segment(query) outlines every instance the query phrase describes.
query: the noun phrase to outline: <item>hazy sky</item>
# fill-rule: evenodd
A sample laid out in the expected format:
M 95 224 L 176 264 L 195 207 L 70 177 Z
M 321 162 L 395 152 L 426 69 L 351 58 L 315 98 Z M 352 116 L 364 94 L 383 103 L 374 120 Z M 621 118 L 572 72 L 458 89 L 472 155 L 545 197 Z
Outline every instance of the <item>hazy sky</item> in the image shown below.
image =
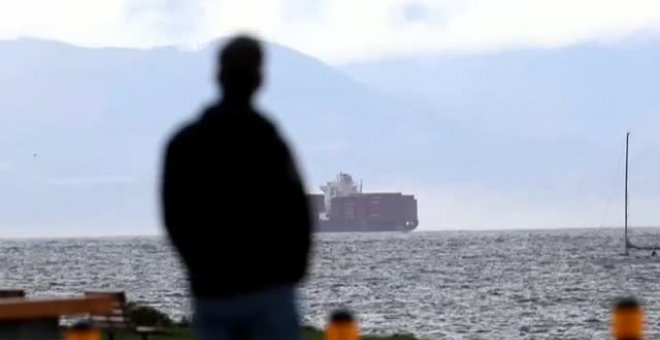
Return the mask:
M 370 190 L 403 190 L 419 197 L 422 229 L 488 227 L 494 228 L 614 225 L 621 222 L 621 176 L 612 170 L 620 157 L 624 130 L 634 131 L 635 164 L 655 161 L 659 148 L 657 98 L 652 91 L 657 79 L 652 49 L 636 54 L 615 53 L 601 60 L 599 49 L 581 52 L 577 46 L 648 40 L 660 37 L 660 0 L 313 0 L 0 0 L 0 39 L 31 37 L 59 40 L 82 46 L 119 46 L 145 48 L 162 45 L 175 45 L 195 49 L 218 37 L 242 31 L 251 32 L 334 64 L 374 60 L 375 74 L 389 76 L 370 84 L 344 64 L 341 70 L 372 86 L 397 84 L 407 89 L 431 89 L 418 97 L 435 104 L 432 111 L 451 127 L 442 133 L 432 130 L 429 136 L 448 139 L 456 126 L 464 128 L 453 144 L 443 142 L 432 171 L 437 172 L 435 187 L 409 175 L 411 183 L 399 183 L 386 176 L 378 181 L 376 172 L 353 173 L 364 179 Z M 65 161 L 43 152 L 34 158 L 32 151 L 15 157 L 46 180 L 36 183 L 29 177 L 23 182 L 11 179 L 19 167 L 0 154 L 0 181 L 14 186 L 5 192 L 4 211 L 12 211 L 14 219 L 0 218 L 0 230 L 7 235 L 41 235 L 43 229 L 22 227 L 41 223 L 64 235 L 89 233 L 87 220 L 78 215 L 84 209 L 102 231 L 123 224 L 127 229 L 112 231 L 123 234 L 133 223 L 141 232 L 159 231 L 156 221 L 155 177 L 130 167 L 114 169 L 112 160 L 77 163 L 71 155 Z M 559 157 L 539 179 L 500 179 L 510 169 L 500 161 L 489 161 L 491 140 L 500 140 L 499 146 L 522 146 L 531 134 L 537 144 L 568 149 L 568 160 Z M 86 94 L 88 101 L 54 101 L 60 110 L 42 109 L 30 99 L 22 103 L 42 119 L 56 111 L 61 126 L 86 128 L 119 108 L 96 107 L 104 92 Z M 641 164 L 633 173 L 633 224 L 657 225 L 660 181 L 653 171 L 658 164 Z M 35 89 L 32 75 L 26 76 L 29 87 L 8 86 L 12 90 L 44 91 L 50 98 L 64 97 L 71 89 L 51 89 L 49 83 Z M 445 64 L 439 61 L 436 72 L 423 61 L 436 62 L 435 54 L 466 53 L 477 60 Z M 0 114 L 6 126 L 20 123 L 22 116 L 10 114 L 22 105 L 13 105 L 9 95 Z M 573 151 L 563 145 L 575 146 L 602 161 L 592 167 L 570 159 Z M 314 78 L 335 85 L 337 70 L 311 63 Z M 421 68 L 402 67 L 399 73 L 384 58 L 406 55 L 421 56 L 404 60 Z M 540 55 L 512 55 L 499 60 L 481 52 L 508 50 L 537 51 Z M 517 68 L 520 60 L 530 62 L 555 61 L 542 68 Z M 291 119 L 286 126 L 304 135 L 308 126 Z M 57 205 L 59 191 L 76 204 Z M 298 70 L 300 59 L 296 59 L 281 70 Z M 531 48 L 575 46 L 578 51 Z M 31 135 L 16 132 L 17 140 L 29 140 Z M 444 162 L 454 157 L 455 173 Z M 436 139 L 430 139 L 428 148 L 437 149 Z M 453 71 L 455 65 L 476 72 Z M 312 179 L 311 187 L 328 178 Z M 304 160 L 310 162 L 316 154 L 309 152 Z M 88 166 L 89 173 L 79 171 L 80 164 Z M 415 137 L 425 139 L 422 131 L 415 130 Z M 35 184 L 41 192 L 24 189 Z M 530 145 L 529 158 L 539 145 Z M 543 55 L 567 51 L 566 56 Z M 603 67 L 587 67 L 599 60 Z M 473 139 L 475 145 L 459 148 Z M 118 107 L 139 111 L 141 107 Z M 131 198 L 112 201 L 113 196 Z M 346 166 L 335 163 L 325 168 Z M 145 158 L 135 150 L 136 159 Z M 346 90 L 342 81 L 337 88 Z M 115 204 L 106 210 L 104 204 Z
M 197 46 L 217 37 L 240 31 L 256 32 L 268 38 L 331 62 L 343 62 L 400 54 L 445 51 L 474 52 L 512 47 L 546 47 L 563 46 L 586 41 L 613 41 L 623 38 L 656 35 L 660 29 L 660 2 L 656 0 L 496 0 L 242 0 L 238 1 L 216 0 L 4 0 L 0 2 L 0 39 L 27 36 L 57 39 L 81 45 L 104 45 L 141 47 L 166 44 Z

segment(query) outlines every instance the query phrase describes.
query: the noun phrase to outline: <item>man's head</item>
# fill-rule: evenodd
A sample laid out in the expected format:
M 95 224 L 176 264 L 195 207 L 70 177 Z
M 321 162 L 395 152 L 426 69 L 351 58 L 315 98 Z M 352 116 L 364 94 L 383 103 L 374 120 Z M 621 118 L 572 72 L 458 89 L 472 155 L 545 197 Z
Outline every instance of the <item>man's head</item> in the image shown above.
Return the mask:
M 225 100 L 249 102 L 262 83 L 262 67 L 264 55 L 259 41 L 249 36 L 238 36 L 231 39 L 224 48 L 220 51 L 218 61 L 219 72 L 217 78 L 219 85 L 222 89 Z

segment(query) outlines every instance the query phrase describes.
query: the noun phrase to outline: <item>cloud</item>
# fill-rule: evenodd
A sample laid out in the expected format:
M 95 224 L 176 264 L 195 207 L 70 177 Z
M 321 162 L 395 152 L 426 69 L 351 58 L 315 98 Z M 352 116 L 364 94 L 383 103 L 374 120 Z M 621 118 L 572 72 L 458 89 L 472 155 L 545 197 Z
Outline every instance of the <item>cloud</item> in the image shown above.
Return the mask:
M 48 180 L 47 182 L 52 185 L 61 186 L 87 186 L 110 185 L 117 185 L 130 184 L 135 182 L 135 178 L 131 176 L 119 175 L 100 175 L 96 176 L 81 176 L 71 177 L 53 178 Z
M 401 8 L 401 19 L 406 23 L 423 22 L 428 20 L 429 12 L 428 8 L 425 5 L 417 3 L 410 3 L 404 4 Z
M 156 32 L 165 39 L 173 43 L 184 42 L 192 37 L 199 28 L 198 18 L 204 17 L 203 8 L 204 1 L 176 0 L 141 0 L 139 1 L 127 1 L 125 13 L 129 22 Z
M 0 5 L 0 37 L 35 36 L 49 38 L 55 38 L 76 43 L 89 44 L 121 44 L 126 43 L 124 37 L 126 33 L 121 27 L 125 4 L 120 1 L 96 1 L 92 2 L 81 0 L 44 1 L 36 0 L 22 0 L 18 1 L 3 1 Z
M 589 41 L 609 41 L 637 35 L 657 34 L 660 28 L 660 2 L 653 0 L 560 0 L 546 1 L 524 0 L 375 0 L 243 0 L 239 1 L 221 0 L 60 0 L 10 0 L 0 3 L 0 37 L 34 36 L 58 39 L 85 45 L 151 46 L 161 44 L 177 44 L 197 46 L 218 37 L 241 31 L 252 32 L 331 62 L 340 62 L 383 57 L 407 53 L 478 52 L 517 47 L 557 47 Z
M 59 40 L 85 46 L 109 46 L 144 47 L 167 44 L 177 44 L 186 43 L 187 35 L 194 32 L 196 17 L 191 15 L 196 7 L 202 8 L 202 1 L 191 1 L 196 5 L 181 5 L 184 1 L 166 0 L 100 0 L 96 1 L 76 0 L 61 0 L 57 1 L 39 0 L 10 0 L 0 2 L 0 39 L 11 39 L 21 37 L 33 37 Z

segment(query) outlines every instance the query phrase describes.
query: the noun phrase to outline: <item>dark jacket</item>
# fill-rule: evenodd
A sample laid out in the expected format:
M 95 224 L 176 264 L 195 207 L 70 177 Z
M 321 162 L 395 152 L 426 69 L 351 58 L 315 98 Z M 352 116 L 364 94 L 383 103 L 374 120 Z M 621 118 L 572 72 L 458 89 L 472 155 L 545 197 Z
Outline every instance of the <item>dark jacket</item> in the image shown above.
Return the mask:
M 275 127 L 260 114 L 250 107 L 237 107 L 222 103 L 208 109 L 199 120 L 185 127 L 170 140 L 166 153 L 162 189 L 164 221 L 170 237 L 188 269 L 193 294 L 198 297 L 223 297 L 252 292 L 279 285 L 298 283 L 305 274 L 310 247 L 311 217 L 305 192 L 291 154 Z

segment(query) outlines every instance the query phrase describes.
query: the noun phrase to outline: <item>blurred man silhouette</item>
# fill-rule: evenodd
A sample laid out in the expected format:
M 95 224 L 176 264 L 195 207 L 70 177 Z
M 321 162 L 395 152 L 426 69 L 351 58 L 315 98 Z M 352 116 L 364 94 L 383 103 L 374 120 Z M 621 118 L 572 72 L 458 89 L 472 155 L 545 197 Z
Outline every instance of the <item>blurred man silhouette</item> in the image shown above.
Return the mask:
M 258 40 L 240 35 L 229 41 L 219 55 L 218 84 L 222 91 L 221 100 L 205 110 L 199 119 L 186 126 L 173 137 L 166 149 L 162 191 L 164 221 L 171 240 L 187 267 L 194 301 L 195 324 L 199 340 L 241 339 L 298 339 L 300 333 L 295 302 L 295 287 L 303 278 L 306 270 L 310 245 L 311 219 L 306 196 L 291 153 L 274 126 L 258 112 L 252 100 L 262 82 L 262 66 L 264 54 Z

